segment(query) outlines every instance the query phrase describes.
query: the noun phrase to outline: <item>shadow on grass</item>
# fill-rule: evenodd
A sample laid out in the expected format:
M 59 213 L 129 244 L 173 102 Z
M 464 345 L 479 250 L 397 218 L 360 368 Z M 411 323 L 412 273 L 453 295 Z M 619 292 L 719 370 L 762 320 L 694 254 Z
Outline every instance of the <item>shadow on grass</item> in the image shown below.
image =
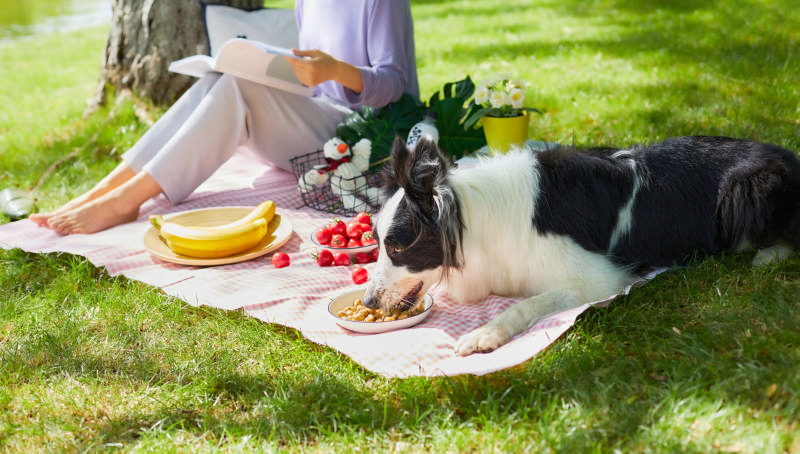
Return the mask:
M 107 329 L 116 342 L 98 354 L 86 352 L 93 328 L 80 328 L 84 320 L 64 316 L 57 327 L 45 325 L 9 354 L 7 342 L 3 356 L 6 379 L 56 380 L 62 376 L 101 382 L 123 379 L 128 384 L 116 390 L 138 394 L 147 402 L 125 416 L 104 417 L 93 426 L 94 437 L 81 441 L 88 447 L 101 443 L 131 443 L 143 438 L 187 433 L 220 441 L 252 435 L 261 442 L 284 444 L 318 442 L 335 433 L 371 434 L 387 441 L 425 439 L 433 428 L 472 426 L 479 430 L 502 432 L 509 423 L 560 447 L 623 446 L 675 415 L 677 407 L 739 411 L 781 418 L 787 426 L 800 409 L 800 379 L 794 366 L 800 362 L 800 306 L 800 255 L 787 262 L 757 270 L 748 267 L 749 256 L 740 255 L 700 262 L 696 267 L 669 272 L 602 309 L 592 309 L 583 314 L 572 329 L 544 353 L 518 367 L 481 377 L 416 378 L 387 380 L 370 373 L 332 350 L 309 342 L 293 329 L 264 324 L 238 313 L 201 309 L 165 301 L 160 309 L 143 307 L 140 300 L 118 310 L 122 312 L 168 310 L 163 321 L 145 327 L 137 317 Z M 77 258 L 40 256 L 5 252 L 4 260 L 39 262 L 41 285 L 21 292 L 60 286 L 57 269 L 71 268 L 82 274 L 94 268 Z M 83 283 L 82 294 L 104 293 L 113 280 L 125 285 L 126 280 L 98 276 L 96 284 Z M 163 362 L 177 351 L 190 349 L 198 346 L 193 360 L 186 364 Z M 209 332 L 251 333 L 235 339 L 216 339 Z M 65 315 L 78 312 L 67 299 L 62 304 Z M 253 362 L 253 372 L 237 371 L 241 362 Z

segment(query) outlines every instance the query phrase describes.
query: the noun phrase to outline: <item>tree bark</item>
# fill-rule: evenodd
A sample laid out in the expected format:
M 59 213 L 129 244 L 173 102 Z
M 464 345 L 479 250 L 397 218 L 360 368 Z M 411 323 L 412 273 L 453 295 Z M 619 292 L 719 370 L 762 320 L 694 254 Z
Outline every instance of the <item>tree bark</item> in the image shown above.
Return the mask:
M 138 97 L 150 99 L 158 104 L 169 104 L 179 97 L 196 79 L 191 77 L 170 73 L 167 68 L 170 62 L 191 55 L 208 52 L 206 35 L 201 15 L 202 9 L 198 0 L 114 0 L 111 27 L 106 43 L 99 84 L 90 109 L 105 104 L 108 86 L 119 92 L 131 91 Z M 263 0 L 218 0 L 205 2 L 211 4 L 221 4 L 246 9 L 254 9 L 263 6 Z

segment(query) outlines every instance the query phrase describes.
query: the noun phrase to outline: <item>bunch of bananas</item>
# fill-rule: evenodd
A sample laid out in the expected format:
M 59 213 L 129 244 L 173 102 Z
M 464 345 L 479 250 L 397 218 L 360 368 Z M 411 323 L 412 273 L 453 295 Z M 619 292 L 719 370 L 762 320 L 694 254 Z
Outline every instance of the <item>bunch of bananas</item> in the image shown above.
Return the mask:
M 212 227 L 196 226 L 188 226 L 166 220 L 160 215 L 150 215 L 150 222 L 158 230 L 161 237 L 169 248 L 174 252 L 181 255 L 198 258 L 218 258 L 225 257 L 246 251 L 254 247 L 263 239 L 267 232 L 269 223 L 275 215 L 275 204 L 271 201 L 264 201 L 243 217 L 227 224 Z

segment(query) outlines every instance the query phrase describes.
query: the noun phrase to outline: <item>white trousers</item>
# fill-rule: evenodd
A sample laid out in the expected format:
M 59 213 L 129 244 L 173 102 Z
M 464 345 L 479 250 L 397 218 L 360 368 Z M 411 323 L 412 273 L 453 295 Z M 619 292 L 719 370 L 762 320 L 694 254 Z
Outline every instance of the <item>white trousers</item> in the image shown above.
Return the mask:
M 209 73 L 197 81 L 122 157 L 125 163 L 137 172 L 144 171 L 156 180 L 171 203 L 178 204 L 187 197 L 241 147 L 262 161 L 290 171 L 290 159 L 322 148 L 323 144 L 335 134 L 336 127 L 351 110 L 325 97 L 310 98 L 289 93 L 226 75 Z

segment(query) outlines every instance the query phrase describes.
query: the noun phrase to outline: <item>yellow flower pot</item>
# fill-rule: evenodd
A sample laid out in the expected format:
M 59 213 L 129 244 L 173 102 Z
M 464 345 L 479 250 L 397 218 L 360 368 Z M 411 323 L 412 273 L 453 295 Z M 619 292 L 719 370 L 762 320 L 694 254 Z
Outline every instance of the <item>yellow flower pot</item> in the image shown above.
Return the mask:
M 507 153 L 513 146 L 523 146 L 528 138 L 529 115 L 526 111 L 524 114 L 514 117 L 495 117 L 485 116 L 481 119 L 483 127 L 484 133 L 490 153 Z

